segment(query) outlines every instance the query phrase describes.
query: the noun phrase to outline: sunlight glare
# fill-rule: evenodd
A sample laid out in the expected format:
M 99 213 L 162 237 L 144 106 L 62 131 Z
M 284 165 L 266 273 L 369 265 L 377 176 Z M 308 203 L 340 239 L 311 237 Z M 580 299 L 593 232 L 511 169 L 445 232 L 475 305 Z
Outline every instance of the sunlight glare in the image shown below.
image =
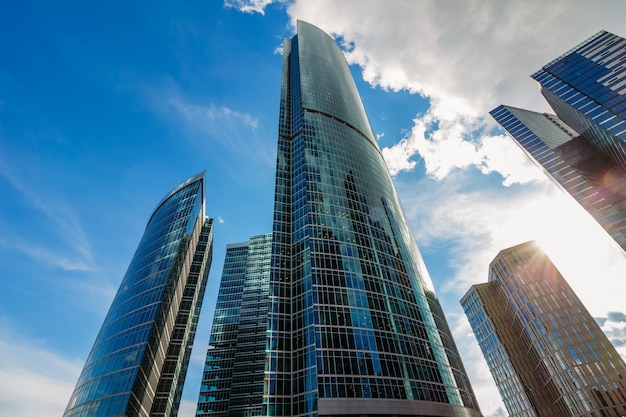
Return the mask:
M 623 310 L 623 295 L 626 290 L 626 258 L 620 248 L 590 215 L 570 197 L 562 193 L 556 193 L 550 204 L 543 207 L 544 212 L 537 216 L 534 231 L 536 244 L 547 254 L 588 309 L 594 315 L 604 314 L 612 310 L 619 311 Z M 624 279 L 615 279 L 620 276 Z

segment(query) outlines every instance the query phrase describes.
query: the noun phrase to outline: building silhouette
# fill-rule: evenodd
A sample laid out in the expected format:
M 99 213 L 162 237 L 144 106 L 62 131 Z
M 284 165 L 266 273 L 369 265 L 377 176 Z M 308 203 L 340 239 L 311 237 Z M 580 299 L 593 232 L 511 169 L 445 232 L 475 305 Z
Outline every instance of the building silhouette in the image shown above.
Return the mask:
M 183 182 L 166 195 L 157 206 L 148 222 L 143 236 L 106 317 L 65 411 L 64 417 L 98 417 L 113 416 L 142 417 L 173 416 L 177 414 L 211 261 L 212 220 L 205 217 L 204 196 L 204 172 Z
M 228 415 L 299 416 L 479 416 L 480 412 L 449 328 L 414 239 L 344 56 L 333 39 L 316 27 L 304 22 L 297 22 L 297 35 L 284 42 L 279 124 L 274 216 L 268 289 L 268 314 L 258 321 L 266 331 L 263 393 L 260 411 L 255 406 L 247 415 L 239 407 L 231 388 Z M 198 413 L 209 413 L 218 397 L 210 397 L 211 384 L 205 384 L 202 389 Z M 256 388 L 249 397 L 258 398 Z
M 213 322 L 196 415 L 222 417 L 233 415 L 252 416 L 261 415 L 263 398 L 264 376 L 266 353 L 266 339 L 267 317 L 269 302 L 269 284 L 271 252 L 271 234 L 251 236 L 248 242 L 227 245 L 226 253 L 220 286 L 215 309 Z
M 510 417 L 526 416 L 549 417 L 581 416 L 616 417 L 626 415 L 626 364 L 552 262 L 534 242 L 527 242 L 499 252 L 490 265 L 488 283 L 473 286 L 460 300 Z
M 544 114 L 502 105 L 489 112 L 507 133 L 550 178 L 568 192 L 597 220 L 626 252 L 626 39 L 602 30 L 574 48 L 554 60 L 532 75 L 540 87 L 543 95 L 557 115 Z

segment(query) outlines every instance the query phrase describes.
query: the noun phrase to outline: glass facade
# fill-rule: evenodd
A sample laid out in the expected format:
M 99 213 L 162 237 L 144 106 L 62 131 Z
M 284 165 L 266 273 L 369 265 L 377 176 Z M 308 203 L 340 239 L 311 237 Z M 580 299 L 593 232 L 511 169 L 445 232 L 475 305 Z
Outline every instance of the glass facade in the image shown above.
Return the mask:
M 618 417 L 626 414 L 626 364 L 552 262 L 532 241 L 499 252 L 490 265 L 488 283 L 473 286 L 460 301 L 463 307 L 508 411 L 511 417 L 560 416 L 577 416 Z
M 297 35 L 284 42 L 275 203 L 267 330 L 265 382 L 262 414 L 269 416 L 412 415 L 479 416 L 480 412 L 448 327 L 344 57 L 334 40 L 312 25 L 298 21 Z
M 196 416 L 234 417 L 259 416 L 262 410 L 263 386 L 266 357 L 265 351 L 267 322 L 269 277 L 271 253 L 271 234 L 251 236 L 250 242 L 228 245 L 224 265 L 211 333 L 210 346 L 207 354 Z
M 143 236 L 106 317 L 65 411 L 64 417 L 146 416 L 175 416 L 177 413 L 211 261 L 212 221 L 204 216 L 204 172 L 187 180 L 170 192 L 158 205 L 148 222 Z
M 490 113 L 532 160 L 543 168 L 547 174 L 574 197 L 606 230 L 626 252 L 626 39 L 607 32 L 602 31 L 546 65 L 531 76 L 540 86 L 542 93 L 557 115 L 541 114 L 507 106 L 499 106 Z
M 582 135 L 586 134 L 591 142 L 619 164 L 626 168 L 626 91 L 626 39 L 602 30 L 572 50 L 554 60 L 531 76 L 541 86 L 541 92 L 560 118 Z

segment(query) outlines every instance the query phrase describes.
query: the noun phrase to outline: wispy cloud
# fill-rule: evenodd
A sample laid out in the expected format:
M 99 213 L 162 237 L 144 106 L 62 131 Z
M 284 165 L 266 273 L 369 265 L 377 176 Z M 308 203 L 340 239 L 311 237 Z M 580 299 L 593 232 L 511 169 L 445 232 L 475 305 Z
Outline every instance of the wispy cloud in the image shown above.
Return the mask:
M 265 7 L 274 2 L 273 0 L 224 0 L 224 5 L 227 7 L 233 8 L 245 13 L 258 13 L 264 15 Z
M 69 258 L 61 254 L 57 251 L 49 248 L 42 247 L 32 243 L 19 243 L 14 241 L 10 248 L 13 250 L 17 250 L 29 256 L 34 260 L 44 262 L 49 265 L 55 267 L 68 271 L 91 271 L 95 270 L 94 266 L 80 259 L 75 259 Z
M 191 144 L 219 164 L 224 164 L 223 169 L 234 181 L 241 183 L 249 183 L 251 177 L 269 179 L 259 175 L 260 171 L 271 173 L 275 163 L 275 147 L 273 142 L 267 139 L 267 134 L 259 128 L 259 122 L 258 118 L 248 113 L 235 110 L 229 107 L 212 103 L 194 103 L 175 93 L 164 96 L 169 97 L 156 106 L 155 110 L 164 116 L 173 127 L 183 134 Z M 234 166 L 229 163 L 230 159 L 247 160 L 247 164 Z M 224 157 L 226 152 L 231 158 Z
M 75 358 L 66 358 L 47 348 L 45 342 L 40 340 L 33 340 L 22 336 L 17 328 L 11 325 L 6 318 L 0 317 L 0 355 L 3 359 L 0 363 L 0 404 L 4 413 L 13 417 L 57 417 L 63 413 L 82 367 L 82 360 Z
M 179 97 L 174 98 L 170 98 L 167 104 L 168 110 L 175 110 L 174 114 L 182 117 L 184 122 L 184 128 L 190 131 L 201 132 L 205 143 L 208 137 L 213 141 L 219 143 L 231 152 L 240 154 L 247 153 L 246 148 L 246 143 L 242 138 L 249 135 L 258 127 L 258 119 L 249 114 L 236 111 L 225 106 L 218 106 L 213 103 L 209 103 L 208 105 L 191 103 Z
M 73 208 L 64 198 L 57 195 L 50 189 L 42 189 L 41 185 L 29 182 L 4 160 L 0 159 L 0 177 L 4 178 L 12 187 L 20 193 L 26 203 L 42 214 L 49 220 L 49 224 L 56 234 L 58 239 L 64 242 L 71 255 L 61 254 L 62 249 L 56 248 L 45 248 L 34 242 L 23 242 L 23 237 L 12 240 L 13 248 L 25 253 L 32 258 L 66 270 L 91 270 L 95 268 L 94 260 L 89 241 L 83 229 L 74 212 Z
M 230 124 L 236 124 L 240 123 L 253 129 L 257 128 L 258 120 L 249 114 L 241 113 L 224 106 L 217 106 L 211 103 L 207 106 L 193 104 L 185 102 L 180 99 L 171 99 L 169 104 L 176 109 L 195 125 L 205 130 L 216 127 L 217 123 L 226 121 Z

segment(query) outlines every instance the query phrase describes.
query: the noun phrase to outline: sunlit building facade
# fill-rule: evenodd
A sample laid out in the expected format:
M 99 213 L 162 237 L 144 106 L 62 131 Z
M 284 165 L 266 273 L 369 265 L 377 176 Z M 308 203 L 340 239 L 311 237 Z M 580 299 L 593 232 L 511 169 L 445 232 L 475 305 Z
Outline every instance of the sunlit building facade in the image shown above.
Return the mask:
M 502 105 L 490 112 L 507 133 L 548 176 L 573 196 L 605 229 L 625 251 L 626 249 L 626 39 L 607 32 L 601 31 L 546 65 L 531 76 L 539 85 L 543 95 L 557 115 L 544 114 Z
M 479 416 L 480 412 L 454 342 L 374 135 L 345 58 L 333 39 L 317 28 L 304 22 L 298 22 L 296 36 L 284 42 L 271 269 L 269 288 L 265 377 L 262 416 Z
M 229 416 L 261 416 L 266 360 L 266 341 L 267 317 L 269 302 L 269 284 L 272 234 L 252 236 L 248 242 L 228 245 L 216 305 L 210 339 L 199 397 L 196 416 L 224 417 Z
M 106 317 L 65 411 L 64 417 L 101 417 L 110 416 L 143 417 L 176 416 L 177 414 L 211 262 L 212 220 L 205 217 L 204 186 L 204 172 L 180 184 L 164 197 L 157 206 L 148 222 L 143 236 Z
M 490 265 L 488 283 L 473 286 L 460 300 L 510 417 L 555 417 L 578 416 L 619 417 L 626 414 L 626 365 L 619 354 L 552 262 L 534 242 L 527 242 L 500 252 Z

